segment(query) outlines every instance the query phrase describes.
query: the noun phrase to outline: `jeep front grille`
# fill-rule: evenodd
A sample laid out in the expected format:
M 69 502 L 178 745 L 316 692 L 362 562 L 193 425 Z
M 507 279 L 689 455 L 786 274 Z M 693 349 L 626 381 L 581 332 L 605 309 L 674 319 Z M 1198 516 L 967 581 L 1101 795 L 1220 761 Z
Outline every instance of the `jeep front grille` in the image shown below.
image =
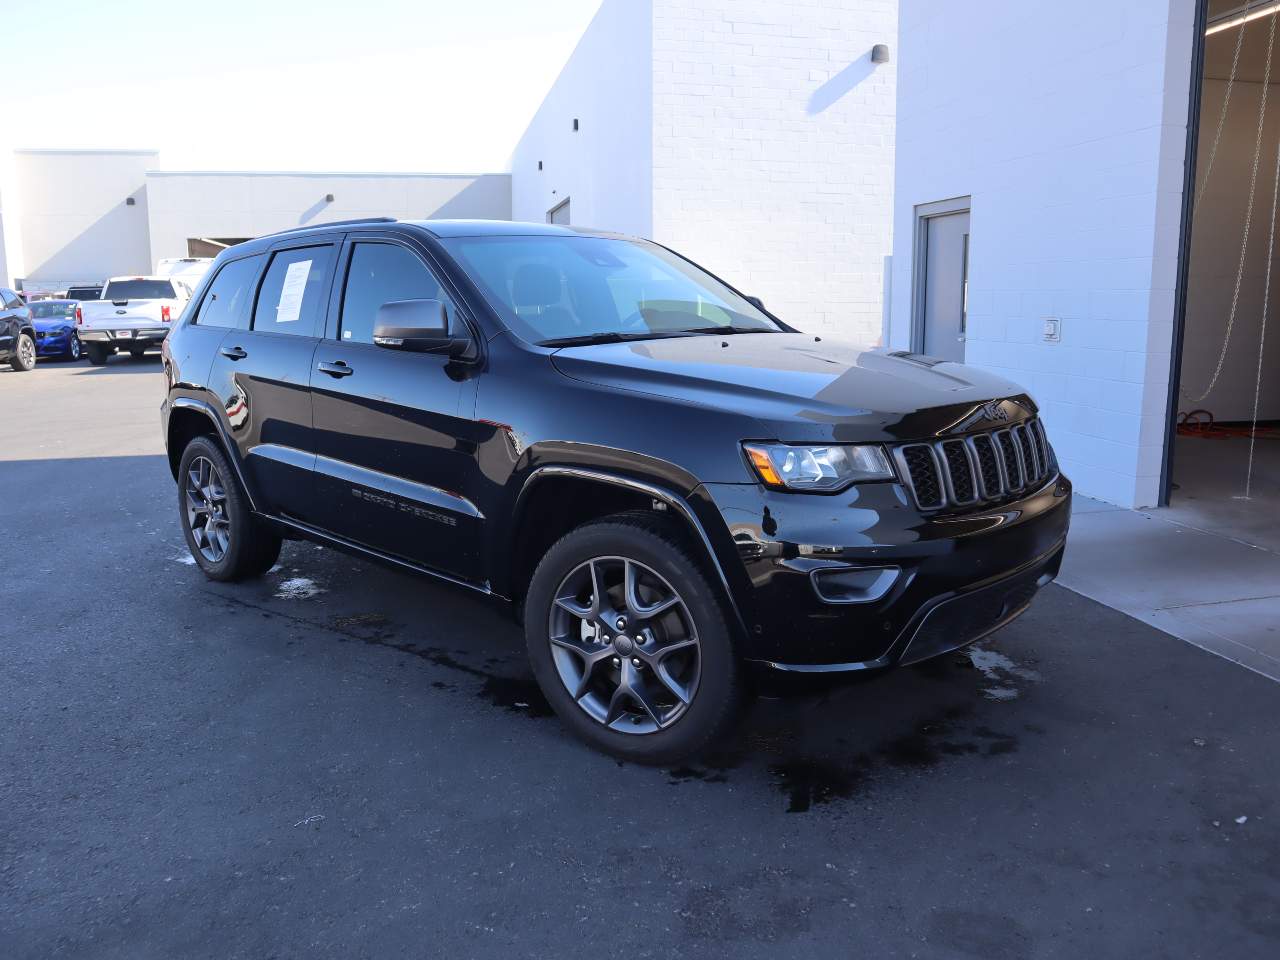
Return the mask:
M 892 450 L 903 477 L 920 509 L 930 511 L 999 502 L 1041 487 L 1057 474 L 1057 462 L 1039 419 L 1033 418 L 1013 426 L 939 441 L 901 444 Z

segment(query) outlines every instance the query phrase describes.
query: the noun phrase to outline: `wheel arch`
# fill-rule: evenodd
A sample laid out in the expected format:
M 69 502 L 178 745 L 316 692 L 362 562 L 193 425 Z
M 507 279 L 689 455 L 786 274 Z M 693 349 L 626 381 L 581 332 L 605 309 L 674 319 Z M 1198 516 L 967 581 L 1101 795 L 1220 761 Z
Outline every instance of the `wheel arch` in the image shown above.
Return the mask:
M 580 524 L 619 512 L 649 509 L 665 516 L 685 534 L 692 549 L 718 584 L 736 632 L 745 638 L 748 631 L 737 598 L 710 532 L 685 497 L 663 484 L 598 468 L 561 465 L 548 465 L 537 468 L 527 477 L 517 497 L 510 528 L 512 549 L 505 566 L 502 592 L 521 602 L 537 563 L 554 542 Z
M 252 488 L 248 482 L 235 446 L 226 435 L 225 428 L 209 403 L 188 396 L 172 399 L 166 431 L 166 446 L 171 472 L 176 482 L 183 452 L 192 439 L 198 436 L 209 436 L 217 442 L 232 465 L 249 501 L 250 508 L 256 512 L 257 508 Z

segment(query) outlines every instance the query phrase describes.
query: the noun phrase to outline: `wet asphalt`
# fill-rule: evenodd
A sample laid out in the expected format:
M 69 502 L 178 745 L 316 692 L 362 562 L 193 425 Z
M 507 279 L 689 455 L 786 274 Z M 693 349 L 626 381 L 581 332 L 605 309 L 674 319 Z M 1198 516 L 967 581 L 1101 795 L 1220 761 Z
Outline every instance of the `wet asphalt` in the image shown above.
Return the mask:
M 104 369 L 41 364 L 32 375 L 0 374 L 0 651 L 0 957 L 690 957 L 1271 958 L 1280 954 L 1280 685 L 1058 587 L 1046 588 L 1027 615 L 971 651 L 806 700 L 758 702 L 732 741 L 699 762 L 664 770 L 620 764 L 570 740 L 531 683 L 516 627 L 483 599 L 302 543 L 287 544 L 279 568 L 255 583 L 210 584 L 188 560 L 177 523 L 176 491 L 158 441 L 159 364 L 117 359 Z

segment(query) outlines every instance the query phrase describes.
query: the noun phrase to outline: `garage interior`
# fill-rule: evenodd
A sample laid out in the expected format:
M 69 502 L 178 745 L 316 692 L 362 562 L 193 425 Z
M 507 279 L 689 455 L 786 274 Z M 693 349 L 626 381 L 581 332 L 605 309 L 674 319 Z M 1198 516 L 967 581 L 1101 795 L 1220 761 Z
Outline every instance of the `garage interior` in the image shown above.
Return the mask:
M 1280 325 L 1274 317 L 1280 304 L 1280 36 L 1280 2 L 1209 0 L 1205 34 L 1185 316 L 1177 401 L 1178 425 L 1171 462 L 1170 512 L 1192 525 L 1221 532 L 1274 552 L 1280 552 Z

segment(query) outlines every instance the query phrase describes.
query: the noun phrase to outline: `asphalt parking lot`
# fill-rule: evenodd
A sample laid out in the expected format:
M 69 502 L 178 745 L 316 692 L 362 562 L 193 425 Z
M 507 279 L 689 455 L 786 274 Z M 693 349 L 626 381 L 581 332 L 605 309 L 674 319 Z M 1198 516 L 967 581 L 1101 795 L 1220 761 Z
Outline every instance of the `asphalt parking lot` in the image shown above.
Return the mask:
M 1280 685 L 1055 586 L 1047 589 L 1027 615 L 972 651 L 816 698 L 756 705 L 737 737 L 704 762 L 668 770 L 621 765 L 570 740 L 531 684 L 517 629 L 494 608 L 469 595 L 300 543 L 287 544 L 279 567 L 257 583 L 209 584 L 186 557 L 158 429 L 159 362 L 114 358 L 106 368 L 41 363 L 31 375 L 0 372 L 0 602 L 0 955 L 7 957 L 686 957 L 1274 957 L 1280 954 Z

